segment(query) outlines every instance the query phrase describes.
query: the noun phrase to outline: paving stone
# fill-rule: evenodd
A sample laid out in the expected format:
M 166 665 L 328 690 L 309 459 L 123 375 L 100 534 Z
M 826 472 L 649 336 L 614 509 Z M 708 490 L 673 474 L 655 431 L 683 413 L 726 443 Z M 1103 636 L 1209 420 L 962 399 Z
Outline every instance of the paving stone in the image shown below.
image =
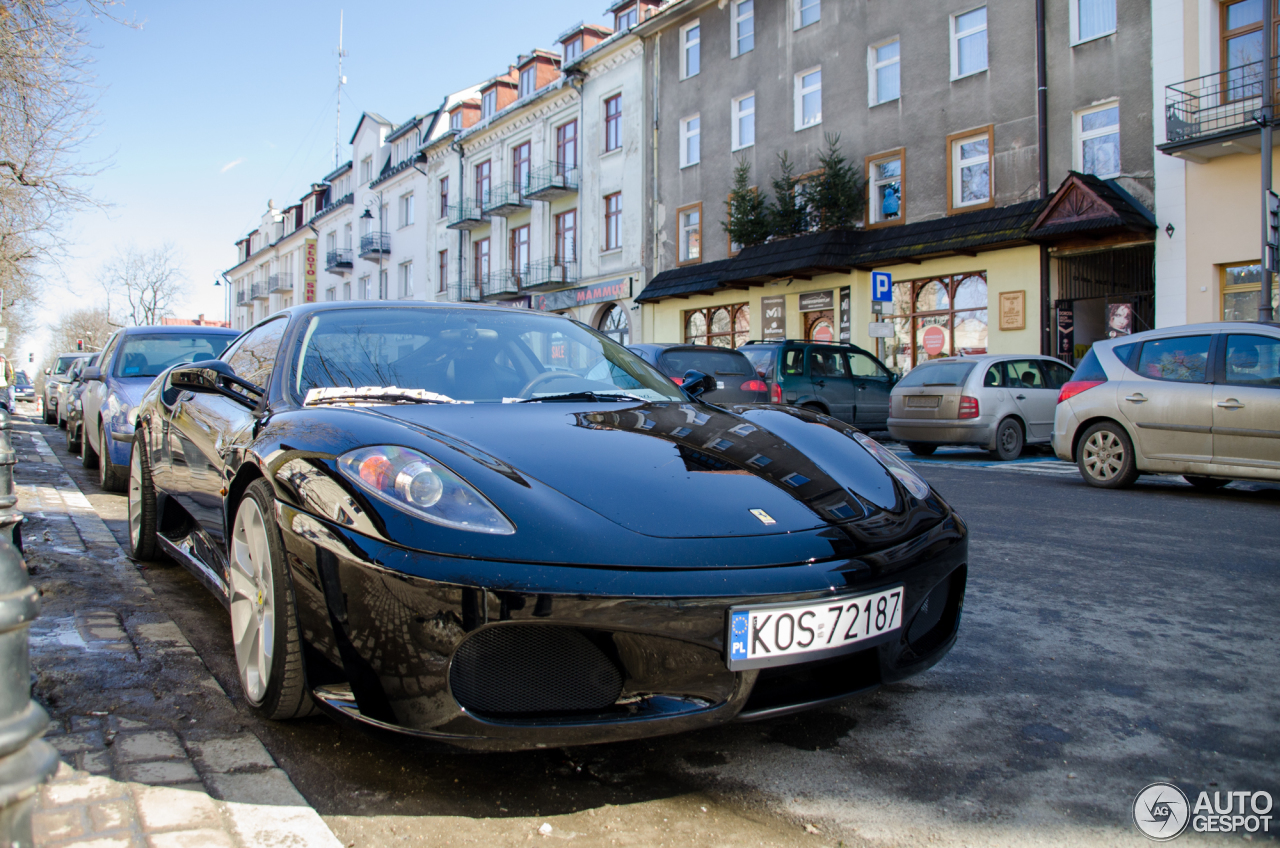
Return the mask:
M 151 785 L 155 784 L 164 785 L 185 784 L 199 781 L 199 776 L 191 763 L 184 760 L 122 764 L 120 776 L 124 780 Z
M 258 771 L 274 768 L 276 764 L 261 742 L 253 735 L 247 734 L 239 737 L 207 740 L 196 743 L 187 743 L 189 748 L 203 771 L 221 774 L 237 772 Z
M 134 809 L 128 800 L 118 801 L 91 805 L 88 810 L 93 828 L 97 832 L 122 829 L 131 826 L 134 821 Z
M 114 745 L 117 761 L 124 763 L 183 758 L 185 754 L 176 735 L 167 731 L 154 731 L 137 733 L 121 733 L 116 739 Z
M 37 843 L 43 844 L 55 841 L 80 837 L 85 834 L 84 809 L 78 806 L 64 810 L 38 811 L 32 815 L 32 828 L 33 836 Z
M 114 800 L 126 796 L 126 785 L 103 777 L 93 776 L 82 776 L 69 781 L 57 782 L 46 785 L 43 790 L 44 796 L 48 806 L 54 807 L 75 804 L 94 803 Z
M 110 775 L 111 769 L 110 755 L 106 750 L 84 752 L 79 754 L 79 770 L 95 775 Z
M 164 787 L 134 786 L 132 790 L 142 828 L 148 833 L 167 830 L 181 829 L 220 828 L 221 822 L 216 803 L 204 793 Z
M 104 749 L 103 735 L 97 731 L 89 732 L 64 734 L 48 740 L 51 745 L 63 755 L 68 757 L 79 752 Z
M 221 830 L 203 829 L 199 830 L 178 831 L 152 835 L 148 836 L 148 848 L 234 848 L 234 844 L 227 833 Z
M 72 716 L 70 721 L 72 732 L 96 731 L 100 729 L 101 718 L 96 716 Z
M 212 774 L 207 777 L 210 787 L 218 797 L 225 801 L 279 807 L 306 807 L 307 803 L 283 771 L 277 767 L 263 772 L 252 774 Z
M 151 726 L 144 722 L 123 717 L 113 716 L 109 716 L 108 721 L 109 729 L 113 731 L 125 731 L 146 729 Z
M 343 848 L 340 843 L 316 812 L 308 807 L 280 807 L 249 804 L 230 803 L 225 805 L 225 812 L 231 820 L 234 832 L 244 844 L 254 846 L 305 846 L 309 848 Z
M 97 837 L 86 840 L 80 840 L 62 844 L 57 848 L 142 848 L 141 842 L 130 836 L 111 836 L 109 837 Z
M 170 621 L 165 621 L 135 625 L 134 631 L 141 640 L 154 643 L 169 643 L 179 646 L 190 646 L 188 641 L 174 622 Z

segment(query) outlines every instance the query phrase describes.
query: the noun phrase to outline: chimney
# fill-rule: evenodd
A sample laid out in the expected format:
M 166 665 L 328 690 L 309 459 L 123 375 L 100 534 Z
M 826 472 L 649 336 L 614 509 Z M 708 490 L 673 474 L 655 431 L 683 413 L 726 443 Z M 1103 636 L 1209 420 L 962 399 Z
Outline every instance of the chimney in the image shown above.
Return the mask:
M 204 313 L 200 313 L 197 319 L 196 324 L 202 326 L 204 325 Z

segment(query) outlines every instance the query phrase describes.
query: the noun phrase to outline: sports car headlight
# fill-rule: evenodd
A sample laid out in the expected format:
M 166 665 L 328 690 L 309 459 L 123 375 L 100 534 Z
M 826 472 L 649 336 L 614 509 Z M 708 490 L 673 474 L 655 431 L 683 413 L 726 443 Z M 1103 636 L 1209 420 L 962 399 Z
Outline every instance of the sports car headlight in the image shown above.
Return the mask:
M 501 535 L 514 534 L 515 528 L 498 509 L 474 488 L 438 462 L 414 450 L 392 446 L 377 446 L 358 449 L 340 457 L 337 463 L 341 472 L 368 493 L 418 518 L 437 524 L 461 530 Z
M 873 439 L 861 433 L 854 433 L 853 438 L 886 467 L 889 472 L 917 499 L 922 500 L 928 496 L 930 492 L 928 484 L 894 454 Z

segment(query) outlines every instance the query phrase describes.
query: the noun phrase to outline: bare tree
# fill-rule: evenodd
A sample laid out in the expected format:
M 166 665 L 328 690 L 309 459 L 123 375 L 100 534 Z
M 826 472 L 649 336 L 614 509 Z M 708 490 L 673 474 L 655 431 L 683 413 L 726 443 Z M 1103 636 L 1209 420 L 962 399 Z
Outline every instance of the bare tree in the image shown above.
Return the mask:
M 148 251 L 130 247 L 119 252 L 103 266 L 101 282 L 106 293 L 108 311 L 118 323 L 128 326 L 143 326 L 157 324 L 161 318 L 172 314 L 172 308 L 183 294 L 187 284 L 176 250 L 172 244 L 167 243 L 159 248 Z
M 52 351 L 54 355 L 76 350 L 76 341 L 83 341 L 85 350 L 90 351 L 100 350 L 106 343 L 110 335 L 119 326 L 112 324 L 106 309 L 102 307 L 89 307 L 71 311 L 61 316 L 51 329 L 51 339 Z

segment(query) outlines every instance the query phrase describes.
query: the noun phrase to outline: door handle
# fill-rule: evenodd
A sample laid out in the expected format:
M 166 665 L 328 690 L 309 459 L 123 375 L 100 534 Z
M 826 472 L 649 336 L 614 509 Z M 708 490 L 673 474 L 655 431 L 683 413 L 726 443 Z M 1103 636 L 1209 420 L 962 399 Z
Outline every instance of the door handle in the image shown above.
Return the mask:
M 1240 403 L 1236 398 L 1230 398 L 1224 401 L 1217 402 L 1216 405 L 1221 408 L 1228 409 L 1236 409 L 1243 408 L 1244 404 Z
M 1147 398 L 1140 393 L 1136 393 L 1125 397 L 1125 400 L 1130 402 L 1139 403 L 1146 402 Z
M 1020 394 L 1015 396 L 1017 400 L 1022 400 L 1026 399 L 1026 395 Z

